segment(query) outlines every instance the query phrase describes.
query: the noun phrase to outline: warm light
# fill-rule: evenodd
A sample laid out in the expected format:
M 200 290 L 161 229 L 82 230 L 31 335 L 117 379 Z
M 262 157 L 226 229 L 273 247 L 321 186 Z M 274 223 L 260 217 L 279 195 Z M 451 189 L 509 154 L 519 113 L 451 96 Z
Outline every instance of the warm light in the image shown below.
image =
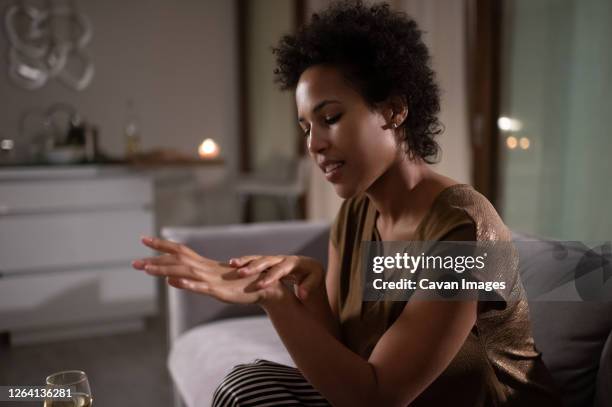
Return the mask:
M 200 145 L 198 149 L 198 153 L 201 159 L 209 159 L 218 157 L 220 152 L 219 146 L 217 144 L 213 139 L 207 138 Z
M 0 150 L 12 150 L 14 147 L 14 141 L 11 139 L 2 139 L 0 142 Z
M 530 146 L 530 140 L 526 137 L 521 137 L 519 141 L 519 144 L 521 148 L 525 150 L 529 148 Z
M 497 122 L 498 126 L 499 129 L 503 131 L 520 131 L 522 128 L 522 123 L 520 120 L 507 117 L 500 117 Z
M 518 143 L 518 142 L 517 138 L 513 136 L 509 136 L 506 140 L 506 144 L 509 149 L 514 149 L 517 147 Z

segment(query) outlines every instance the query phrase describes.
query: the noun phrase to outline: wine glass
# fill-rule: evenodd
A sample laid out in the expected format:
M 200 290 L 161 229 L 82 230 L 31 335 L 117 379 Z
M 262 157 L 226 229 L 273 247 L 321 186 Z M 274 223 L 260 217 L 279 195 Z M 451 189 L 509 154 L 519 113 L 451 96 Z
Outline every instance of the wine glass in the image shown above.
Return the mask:
M 93 402 L 91 391 L 87 376 L 84 371 L 75 370 L 58 372 L 46 377 L 47 389 L 70 389 L 70 399 L 46 399 L 44 403 L 44 407 L 91 407 Z

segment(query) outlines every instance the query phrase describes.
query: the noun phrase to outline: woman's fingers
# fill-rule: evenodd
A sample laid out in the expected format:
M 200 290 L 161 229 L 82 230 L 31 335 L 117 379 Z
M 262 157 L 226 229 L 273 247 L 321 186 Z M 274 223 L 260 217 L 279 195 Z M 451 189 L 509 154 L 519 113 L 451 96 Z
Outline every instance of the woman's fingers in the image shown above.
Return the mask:
M 148 264 L 144 266 L 144 271 L 151 275 L 167 277 L 185 278 L 198 281 L 205 281 L 206 277 L 206 273 L 200 273 L 194 268 L 184 264 L 162 265 Z
M 167 253 L 172 254 L 176 254 L 180 249 L 181 244 L 174 242 L 168 241 L 166 240 L 148 236 L 143 236 L 141 239 L 142 243 L 149 247 L 158 251 Z
M 157 256 L 140 259 L 135 260 L 131 263 L 133 267 L 140 270 L 144 270 L 144 266 L 148 264 L 160 264 L 158 265 L 167 264 L 176 264 L 178 261 L 174 255 L 165 254 L 163 255 Z
M 209 283 L 204 282 L 194 281 L 186 278 L 168 277 L 167 279 L 167 283 L 172 286 L 176 288 L 185 289 L 196 292 L 204 294 L 210 294 L 211 292 Z
M 182 264 L 186 264 L 190 266 L 196 266 L 197 262 L 189 257 L 172 255 L 168 254 L 162 254 L 164 255 L 157 256 L 134 260 L 132 263 L 133 267 L 140 270 L 144 270 L 145 266 L 150 264 L 157 265 L 165 265 Z
M 249 256 L 244 256 L 230 259 L 228 263 L 232 266 L 235 267 L 242 267 L 247 264 L 254 260 L 264 257 L 260 255 L 247 255 Z
M 283 258 L 282 262 L 270 268 L 266 271 L 265 275 L 258 284 L 262 287 L 268 286 L 276 281 L 286 279 L 295 284 L 301 284 L 302 280 L 304 277 L 297 267 L 298 258 L 295 256 L 288 256 Z
M 198 259 L 202 257 L 185 245 L 170 241 L 153 237 L 143 236 L 141 240 L 143 244 L 157 251 L 166 253 L 171 254 L 179 255 L 179 254 L 187 256 Z
M 267 270 L 265 276 L 257 283 L 261 287 L 265 287 L 271 284 L 276 281 L 281 279 L 291 273 L 292 269 L 291 265 L 286 262 L 283 262 L 271 267 Z
M 254 260 L 253 260 L 246 266 L 239 268 L 238 271 L 239 274 L 245 276 L 251 275 L 258 274 L 264 271 L 269 268 L 274 266 L 278 264 L 284 260 L 284 256 L 263 256 L 259 258 Z
M 315 273 L 309 273 L 302 281 L 297 284 L 297 295 L 300 300 L 305 300 L 308 296 L 311 291 L 316 288 L 317 284 L 319 284 L 319 281 Z
M 184 277 L 199 280 L 203 280 L 206 276 L 204 264 L 184 255 L 171 255 L 170 254 L 136 260 L 132 262 L 132 266 L 136 269 L 144 271 L 151 275 L 160 276 L 165 276 Z

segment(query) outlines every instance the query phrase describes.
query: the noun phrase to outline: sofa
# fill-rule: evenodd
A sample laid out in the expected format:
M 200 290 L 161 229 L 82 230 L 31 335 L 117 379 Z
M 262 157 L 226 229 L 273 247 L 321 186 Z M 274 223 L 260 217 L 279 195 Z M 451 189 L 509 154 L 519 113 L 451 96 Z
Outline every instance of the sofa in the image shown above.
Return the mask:
M 567 406 L 612 407 L 612 303 L 609 296 L 604 300 L 582 301 L 575 288 L 575 281 L 567 281 L 568 270 L 563 270 L 585 256 L 585 249 L 579 245 L 562 248 L 564 262 L 558 262 L 559 242 L 514 233 L 513 237 L 520 256 L 519 269 L 529 300 L 533 334 L 537 348 L 561 391 Z M 212 394 L 221 380 L 235 365 L 259 358 L 295 366 L 266 316 L 258 306 L 235 305 L 223 303 L 211 298 L 168 286 L 168 332 L 170 348 L 168 359 L 168 367 L 173 383 L 175 395 L 175 407 L 202 407 L 211 405 Z M 292 221 L 282 222 L 191 228 L 166 228 L 161 232 L 164 238 L 183 243 L 205 256 L 220 260 L 247 254 L 296 254 L 314 257 L 326 265 L 329 224 Z M 543 287 L 550 291 L 550 281 L 554 281 L 557 295 L 544 301 L 541 296 Z

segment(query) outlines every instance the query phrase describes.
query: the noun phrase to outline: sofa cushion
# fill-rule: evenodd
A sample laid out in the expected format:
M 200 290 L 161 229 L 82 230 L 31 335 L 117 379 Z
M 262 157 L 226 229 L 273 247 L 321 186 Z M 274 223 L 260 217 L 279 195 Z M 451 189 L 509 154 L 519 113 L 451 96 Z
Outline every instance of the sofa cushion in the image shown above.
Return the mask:
M 520 257 L 520 274 L 528 296 L 533 334 L 537 349 L 542 352 L 542 357 L 561 391 L 567 406 L 593 406 L 598 372 L 603 349 L 612 329 L 612 302 L 598 301 L 583 301 L 576 288 L 575 279 L 575 267 L 586 252 L 580 244 L 561 245 L 554 241 L 533 240 L 533 238 L 515 234 L 514 238 Z M 610 363 L 602 368 L 601 376 L 608 377 L 612 374 Z M 530 243 L 520 242 L 527 239 Z
M 600 365 L 598 373 L 597 381 L 596 400 L 595 407 L 603 407 L 612 406 L 612 332 L 611 332 L 604 347 L 604 350 L 600 359 Z
M 210 407 L 214 391 L 224 377 L 237 364 L 251 362 L 258 358 L 272 361 L 291 366 L 295 366 L 267 316 L 257 316 L 218 321 L 194 328 L 179 337 L 171 351 L 168 360 L 168 367 L 174 382 L 188 407 Z

